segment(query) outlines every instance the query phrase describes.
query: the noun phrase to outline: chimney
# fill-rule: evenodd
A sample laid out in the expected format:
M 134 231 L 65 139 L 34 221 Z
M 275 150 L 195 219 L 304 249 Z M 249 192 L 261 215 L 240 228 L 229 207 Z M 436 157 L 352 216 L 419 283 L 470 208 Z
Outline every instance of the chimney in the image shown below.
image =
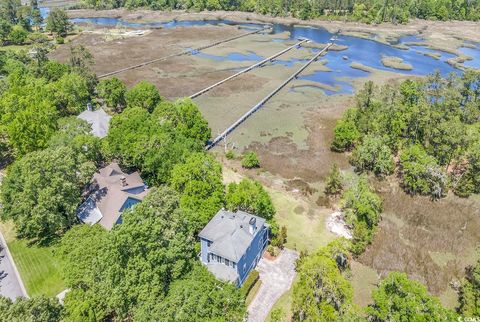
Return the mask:
M 121 177 L 121 181 L 122 187 L 124 187 L 128 185 L 128 184 L 126 180 L 125 176 L 123 176 Z
M 249 232 L 252 236 L 255 232 L 256 226 L 255 227 L 256 222 L 256 218 L 254 217 L 252 217 L 249 221 Z

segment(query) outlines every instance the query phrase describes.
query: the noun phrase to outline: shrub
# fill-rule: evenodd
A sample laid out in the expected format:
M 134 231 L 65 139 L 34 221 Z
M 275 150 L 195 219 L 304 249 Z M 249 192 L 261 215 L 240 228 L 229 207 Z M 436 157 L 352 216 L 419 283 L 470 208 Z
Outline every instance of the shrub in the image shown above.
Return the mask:
M 349 111 L 348 109 L 341 120 L 337 121 L 334 131 L 334 139 L 331 146 L 331 150 L 338 152 L 343 152 L 351 149 L 360 137 L 360 133 L 356 125 L 354 120 L 355 116 L 355 109 L 350 109 Z
M 56 43 L 59 44 L 63 44 L 65 43 L 65 39 L 62 37 L 57 37 L 56 39 Z
M 16 45 L 20 45 L 24 43 L 26 41 L 28 34 L 28 32 L 22 27 L 18 25 L 17 25 L 13 27 L 9 35 L 9 41 L 14 44 Z
M 272 239 L 272 246 L 279 247 L 277 248 L 283 249 L 285 242 L 286 244 L 287 238 L 287 228 L 284 226 L 282 226 L 279 233 L 278 234 L 275 238 Z
M 282 308 L 277 308 L 271 311 L 270 320 L 272 322 L 281 322 L 285 320 L 286 316 L 286 315 Z
M 230 150 L 226 152 L 226 157 L 229 161 L 230 160 L 235 158 L 235 155 L 233 151 L 231 150 Z
M 247 277 L 244 282 L 241 288 L 240 289 L 241 293 L 246 297 L 247 297 L 249 293 L 255 284 L 259 279 L 259 275 L 258 271 L 254 270 L 252 270 Z
M 242 167 L 247 169 L 258 168 L 260 167 L 260 163 L 257 155 L 254 151 L 250 151 L 246 153 L 245 153 L 242 160 Z
M 267 251 L 271 256 L 275 256 L 275 248 L 274 246 L 270 244 L 269 246 L 268 244 Z

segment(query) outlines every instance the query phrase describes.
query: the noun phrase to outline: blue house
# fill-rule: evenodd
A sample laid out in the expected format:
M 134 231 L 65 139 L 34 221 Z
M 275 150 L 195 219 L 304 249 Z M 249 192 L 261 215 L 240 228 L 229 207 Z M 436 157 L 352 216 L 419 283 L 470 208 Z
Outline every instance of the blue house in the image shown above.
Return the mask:
M 201 252 L 200 259 L 207 268 L 212 273 L 219 279 L 232 282 L 239 287 L 241 286 L 252 269 L 254 269 L 261 258 L 268 243 L 268 226 L 263 218 L 240 211 L 234 213 L 224 210 L 220 210 L 203 229 L 199 235 L 201 243 Z

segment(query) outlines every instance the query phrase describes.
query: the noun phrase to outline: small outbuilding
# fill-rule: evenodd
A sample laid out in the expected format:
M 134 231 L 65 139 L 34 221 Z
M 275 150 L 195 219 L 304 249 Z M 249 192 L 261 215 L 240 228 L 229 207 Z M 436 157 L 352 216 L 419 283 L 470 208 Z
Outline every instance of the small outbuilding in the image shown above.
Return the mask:
M 91 125 L 92 129 L 92 134 L 97 137 L 104 138 L 108 133 L 111 116 L 106 113 L 102 107 L 94 111 L 90 108 L 89 108 L 77 116 L 77 117 L 86 121 Z
M 199 234 L 201 245 L 201 251 L 200 260 L 208 269 L 212 273 L 219 279 L 231 282 L 240 287 L 244 282 L 250 271 L 254 269 L 261 258 L 268 244 L 268 234 L 269 228 L 265 219 L 242 211 L 234 212 L 227 211 L 222 209 L 215 215 Z

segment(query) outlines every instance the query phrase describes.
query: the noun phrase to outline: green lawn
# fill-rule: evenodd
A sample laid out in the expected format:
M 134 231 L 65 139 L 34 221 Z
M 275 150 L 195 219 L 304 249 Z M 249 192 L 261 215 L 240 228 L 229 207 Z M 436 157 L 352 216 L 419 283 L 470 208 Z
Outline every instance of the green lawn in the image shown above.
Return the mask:
M 287 242 L 285 246 L 290 249 L 301 250 L 312 252 L 334 240 L 337 237 L 331 233 L 326 229 L 325 222 L 326 217 L 333 211 L 329 209 L 318 207 L 317 205 L 307 202 L 304 198 L 295 196 L 287 191 L 278 189 L 274 189 L 264 186 L 271 197 L 274 205 L 277 212 L 275 216 L 279 226 L 286 226 L 287 230 Z M 238 182 L 244 177 L 240 174 L 226 167 L 223 168 L 224 183 L 227 184 L 231 182 Z
M 54 255 L 51 247 L 28 246 L 26 240 L 18 240 L 15 238 L 14 225 L 10 222 L 0 223 L 0 228 L 6 240 L 23 281 L 26 289 L 29 296 L 33 297 L 41 295 L 54 296 L 64 290 L 65 288 L 60 271 L 60 264 L 58 260 Z
M 326 245 L 337 237 L 331 233 L 326 229 L 325 222 L 326 217 L 332 212 L 330 209 L 322 208 L 307 202 L 302 198 L 294 196 L 285 191 L 273 189 L 265 187 L 271 197 L 277 212 L 275 217 L 279 225 L 287 227 L 287 242 L 285 247 L 299 251 L 303 250 L 311 253 Z

